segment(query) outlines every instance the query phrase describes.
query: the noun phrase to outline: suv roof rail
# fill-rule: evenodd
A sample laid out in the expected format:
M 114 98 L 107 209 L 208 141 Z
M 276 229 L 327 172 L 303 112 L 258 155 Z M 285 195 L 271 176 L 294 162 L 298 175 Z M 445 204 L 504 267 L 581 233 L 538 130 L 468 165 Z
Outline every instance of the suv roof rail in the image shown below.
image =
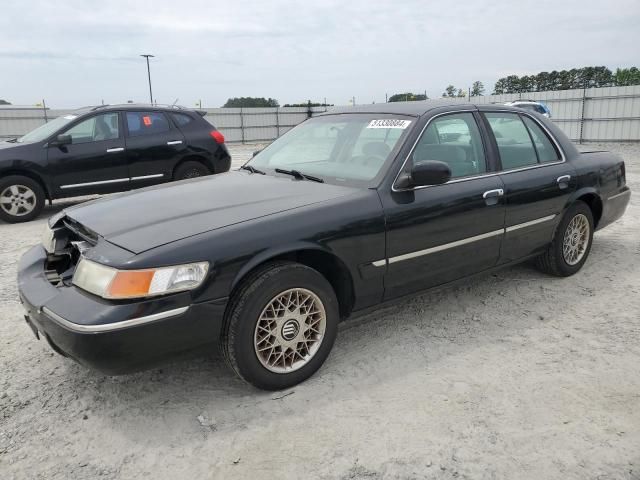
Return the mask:
M 86 107 L 93 111 L 108 107 L 145 107 L 147 108 L 152 107 L 169 108 L 179 110 L 189 110 L 185 106 L 173 104 L 163 104 L 153 103 L 155 104 L 147 103 L 123 103 L 119 104 L 105 104 L 96 106 Z

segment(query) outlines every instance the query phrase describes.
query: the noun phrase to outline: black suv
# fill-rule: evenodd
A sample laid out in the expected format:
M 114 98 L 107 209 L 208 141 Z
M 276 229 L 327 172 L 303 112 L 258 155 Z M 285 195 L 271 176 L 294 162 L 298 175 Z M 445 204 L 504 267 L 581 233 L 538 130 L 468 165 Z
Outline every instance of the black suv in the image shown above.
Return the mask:
M 156 184 L 229 171 L 231 159 L 222 134 L 203 118 L 206 113 L 175 106 L 159 106 L 127 104 L 85 108 L 55 119 L 19 138 L 0 143 L 0 219 L 11 223 L 29 221 L 40 213 L 46 200 L 92 194 L 112 193 Z

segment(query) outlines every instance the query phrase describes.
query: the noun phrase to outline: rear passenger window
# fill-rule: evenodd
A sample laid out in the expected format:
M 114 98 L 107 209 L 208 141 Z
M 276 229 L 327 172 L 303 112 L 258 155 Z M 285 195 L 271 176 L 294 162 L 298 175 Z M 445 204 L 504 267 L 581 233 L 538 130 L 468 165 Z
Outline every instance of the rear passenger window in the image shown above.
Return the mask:
M 528 131 L 521 119 L 520 116 L 514 113 L 486 113 L 485 115 L 494 134 L 498 147 L 503 170 L 508 170 L 538 164 L 537 154 Z
M 127 112 L 126 115 L 128 132 L 131 137 L 155 134 L 166 132 L 170 130 L 169 122 L 165 115 L 159 112 Z
M 412 160 L 414 164 L 429 160 L 437 160 L 448 164 L 452 173 L 452 178 L 471 176 L 486 172 L 486 164 L 483 145 L 479 131 L 473 115 L 469 113 L 443 115 L 432 120 L 417 144 L 412 156 Z
M 192 122 L 193 120 L 189 115 L 178 113 L 172 113 L 171 115 L 173 119 L 178 126 L 185 126 Z
M 525 116 L 523 119 L 533 139 L 540 163 L 555 162 L 561 160 L 558 152 L 548 137 L 543 131 L 538 124 L 531 119 Z

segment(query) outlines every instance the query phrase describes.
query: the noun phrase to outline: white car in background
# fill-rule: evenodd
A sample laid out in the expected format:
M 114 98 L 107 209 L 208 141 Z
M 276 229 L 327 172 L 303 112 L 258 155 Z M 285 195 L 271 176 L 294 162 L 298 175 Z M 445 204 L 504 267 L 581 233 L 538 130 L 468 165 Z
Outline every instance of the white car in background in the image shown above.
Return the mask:
M 519 100 L 505 103 L 505 105 L 521 108 L 540 114 L 548 118 L 551 118 L 551 114 L 550 110 L 544 103 L 536 101 L 530 100 Z

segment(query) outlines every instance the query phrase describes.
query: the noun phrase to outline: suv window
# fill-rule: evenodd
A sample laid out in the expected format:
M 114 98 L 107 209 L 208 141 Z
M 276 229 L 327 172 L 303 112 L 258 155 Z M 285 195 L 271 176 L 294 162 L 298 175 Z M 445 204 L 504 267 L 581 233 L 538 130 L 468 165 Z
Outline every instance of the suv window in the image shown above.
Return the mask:
M 551 141 L 538 124 L 528 117 L 524 116 L 523 119 L 533 139 L 535 148 L 537 152 L 539 162 L 542 163 L 559 161 L 561 158 L 558 152 Z
M 452 173 L 452 178 L 470 176 L 486 172 L 486 163 L 482 140 L 475 119 L 471 113 L 461 113 L 442 116 L 432 120 L 417 144 L 412 156 L 412 163 L 417 163 L 428 160 L 437 160 L 448 164 Z
M 192 122 L 193 118 L 188 115 L 180 113 L 171 113 L 171 115 L 173 119 L 178 126 L 185 126 Z
M 127 112 L 126 114 L 128 135 L 133 137 L 138 136 L 156 134 L 166 132 L 170 130 L 170 126 L 168 120 L 164 114 L 159 112 Z
M 72 144 L 79 144 L 93 142 L 116 139 L 119 137 L 118 113 L 114 112 L 112 113 L 106 113 L 94 116 L 79 123 L 69 129 L 63 133 L 72 136 Z
M 518 114 L 512 113 L 486 113 L 485 116 L 494 134 L 498 147 L 503 170 L 518 168 L 538 164 L 537 154 L 528 131 Z

